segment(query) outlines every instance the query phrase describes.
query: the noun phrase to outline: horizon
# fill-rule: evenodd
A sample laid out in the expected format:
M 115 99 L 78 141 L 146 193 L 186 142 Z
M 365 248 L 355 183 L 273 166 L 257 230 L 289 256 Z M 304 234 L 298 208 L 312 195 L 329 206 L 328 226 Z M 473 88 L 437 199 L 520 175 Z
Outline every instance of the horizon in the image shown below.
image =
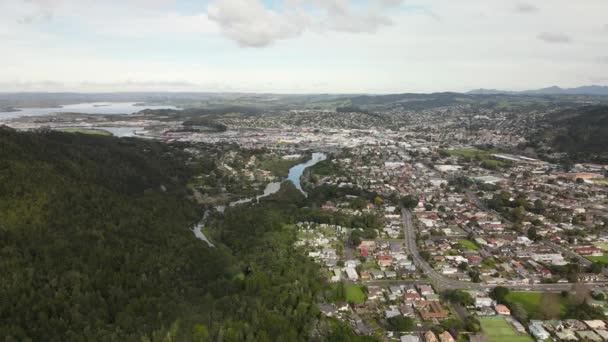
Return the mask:
M 4 70 L 0 78 L 0 92 L 183 92 L 305 94 L 375 94 L 461 92 L 484 88 L 512 91 L 542 88 L 556 83 L 565 88 L 608 82 L 608 22 L 601 13 L 608 13 L 608 2 L 597 0 L 575 3 L 560 0 L 488 2 L 479 0 L 460 2 L 441 0 L 404 1 L 400 0 L 136 0 L 95 2 L 91 0 L 5 0 L 0 5 L 0 32 L 5 53 L 0 58 Z
M 290 92 L 251 92 L 227 91 L 223 92 L 219 91 L 202 91 L 158 90 L 139 90 L 117 91 L 80 91 L 76 90 L 72 91 L 68 90 L 64 91 L 0 91 L 0 95 L 31 94 L 71 94 L 94 95 L 129 94 L 192 94 L 199 95 L 203 94 L 218 95 L 270 95 L 293 96 L 310 96 L 312 95 L 321 96 L 325 95 L 330 96 L 377 96 L 407 94 L 418 94 L 422 95 L 443 94 L 447 94 L 451 93 L 469 95 L 483 95 L 485 94 L 471 93 L 477 91 L 491 91 L 499 92 L 497 95 L 535 95 L 533 94 L 526 94 L 526 92 L 532 92 L 555 88 L 562 90 L 570 90 L 590 87 L 605 88 L 608 90 L 608 85 L 592 84 L 588 84 L 568 88 L 555 85 L 534 89 L 521 89 L 515 90 L 511 89 L 483 88 L 471 89 L 463 91 L 406 92 L 374 93 L 352 93 L 330 92 L 304 92 L 300 93 Z M 497 94 L 486 94 L 489 95 L 495 95 Z M 579 94 L 585 95 L 583 92 Z

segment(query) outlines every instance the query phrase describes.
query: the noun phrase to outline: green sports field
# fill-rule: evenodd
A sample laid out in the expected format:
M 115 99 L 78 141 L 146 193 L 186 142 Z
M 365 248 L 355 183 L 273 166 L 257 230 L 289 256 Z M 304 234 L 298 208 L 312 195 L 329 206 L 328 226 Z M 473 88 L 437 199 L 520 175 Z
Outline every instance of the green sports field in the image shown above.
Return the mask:
M 510 303 L 520 303 L 524 308 L 528 314 L 532 318 L 537 318 L 541 303 L 543 295 L 543 293 L 539 292 L 511 292 L 506 296 L 506 300 Z M 555 293 L 544 293 L 544 295 L 549 297 L 553 301 L 559 305 L 559 314 L 563 315 L 567 311 L 568 302 L 567 298 L 562 298 L 559 294 Z M 553 318 L 559 318 L 558 316 Z
M 489 342 L 533 342 L 531 336 L 519 334 L 502 316 L 494 316 L 492 317 L 480 317 L 479 320 L 480 321 L 483 333 L 487 336 Z
M 604 252 L 605 253 L 601 256 L 587 256 L 586 258 L 592 261 L 596 262 L 600 262 L 604 264 L 608 264 L 608 253 Z M 600 248 L 604 249 L 601 247 L 600 247 Z

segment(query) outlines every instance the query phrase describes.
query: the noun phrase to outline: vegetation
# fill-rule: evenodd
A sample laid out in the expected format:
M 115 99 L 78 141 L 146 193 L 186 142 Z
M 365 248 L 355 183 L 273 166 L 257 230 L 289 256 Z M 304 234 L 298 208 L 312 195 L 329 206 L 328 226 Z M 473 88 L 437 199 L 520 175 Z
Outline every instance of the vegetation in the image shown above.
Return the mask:
M 520 334 L 501 316 L 495 316 L 491 317 L 480 317 L 479 319 L 483 333 L 487 336 L 487 340 L 493 342 L 532 342 L 533 340 L 527 335 Z
M 95 129 L 75 128 L 71 128 L 67 129 L 61 129 L 62 132 L 71 133 L 89 134 L 96 135 L 101 135 L 110 136 L 113 134 L 110 132 L 105 130 L 99 129 Z
M 551 115 L 546 118 L 545 128 L 538 137 L 542 141 L 547 143 L 555 149 L 561 152 L 569 153 L 573 161 L 584 160 L 586 161 L 593 160 L 597 162 L 604 162 L 608 161 L 608 153 L 605 146 L 608 146 L 608 106 L 589 106 L 580 108 L 564 110 Z
M 0 252 L 0 272 L 6 276 L 0 287 L 0 331 L 7 340 L 104 340 L 179 341 L 202 340 L 246 341 L 354 340 L 352 331 L 341 323 L 321 318 L 314 302 L 326 294 L 317 266 L 301 253 L 294 252 L 295 230 L 292 224 L 301 210 L 303 196 L 287 181 L 284 189 L 261 204 L 229 209 L 224 216 L 212 216 L 208 225 L 209 236 L 217 247 L 211 248 L 195 238 L 189 228 L 199 217 L 200 211 L 190 199 L 186 184 L 201 171 L 198 164 L 186 163 L 191 157 L 173 146 L 152 141 L 56 132 L 38 132 L 20 133 L 2 127 L 0 134 L 0 222 L 0 236 L 3 243 Z
M 346 300 L 350 303 L 361 303 L 365 302 L 366 296 L 362 285 L 351 284 L 346 286 Z
M 601 256 L 587 256 L 586 258 L 592 261 L 597 262 L 604 264 L 608 264 L 608 254 L 606 253 L 605 253 Z
M 466 239 L 462 239 L 458 241 L 459 244 L 464 247 L 471 250 L 477 250 L 480 248 L 474 242 Z
M 412 318 L 401 316 L 397 316 L 388 319 L 389 326 L 390 326 L 392 330 L 397 331 L 403 332 L 412 330 L 414 326 L 414 322 Z
M 273 156 L 273 157 L 262 160 L 259 168 L 264 170 L 269 171 L 275 176 L 280 178 L 284 178 L 288 176 L 290 168 L 305 161 L 308 157 L 299 158 L 295 159 L 284 159 L 279 156 Z

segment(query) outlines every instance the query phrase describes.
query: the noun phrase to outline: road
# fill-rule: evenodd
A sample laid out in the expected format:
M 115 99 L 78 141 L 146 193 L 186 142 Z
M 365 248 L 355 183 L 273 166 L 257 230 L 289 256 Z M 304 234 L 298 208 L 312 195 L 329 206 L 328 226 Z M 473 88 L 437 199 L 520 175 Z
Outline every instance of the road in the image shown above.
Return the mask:
M 431 267 L 429 263 L 420 256 L 416 243 L 416 236 L 411 213 L 408 209 L 401 206 L 404 233 L 406 244 L 406 251 L 410 254 L 415 265 L 424 272 L 424 273 L 434 284 L 439 290 L 456 289 L 492 289 L 498 285 L 481 284 L 469 282 L 458 281 L 444 276 Z M 543 291 L 552 292 L 567 291 L 572 288 L 573 283 L 556 283 L 554 284 L 500 284 L 500 285 L 516 291 Z M 603 286 L 607 283 L 595 283 L 591 282 L 585 284 L 591 287 L 599 285 Z M 411 283 L 411 281 L 403 281 L 403 283 Z

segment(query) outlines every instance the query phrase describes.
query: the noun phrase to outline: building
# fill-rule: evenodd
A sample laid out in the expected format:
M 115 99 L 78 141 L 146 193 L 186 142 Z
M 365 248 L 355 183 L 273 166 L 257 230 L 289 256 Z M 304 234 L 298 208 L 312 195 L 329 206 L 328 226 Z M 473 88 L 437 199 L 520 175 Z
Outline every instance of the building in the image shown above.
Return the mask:
M 499 304 L 495 306 L 495 308 L 496 312 L 501 315 L 510 315 L 510 311 L 505 305 Z
M 418 301 L 415 305 L 417 306 L 420 314 L 424 321 L 425 320 L 438 319 L 442 319 L 447 318 L 449 314 L 442 306 L 439 301 Z
M 418 336 L 412 335 L 404 335 L 400 337 L 400 342 L 420 342 L 420 338 Z
M 529 326 L 530 335 L 531 333 L 535 338 L 535 339 L 539 341 L 543 341 L 549 338 L 550 338 L 550 334 L 544 328 L 541 321 L 530 321 L 532 322 Z
M 435 335 L 432 331 L 428 330 L 430 331 L 425 332 L 424 335 L 424 341 L 427 342 L 439 342 Z
M 345 271 L 350 281 L 356 281 L 360 278 L 359 277 L 355 268 L 350 267 L 346 267 L 348 268 L 345 268 Z
M 454 338 L 452 336 L 449 332 L 445 331 L 443 333 L 439 334 L 439 338 L 441 342 L 455 342 Z

